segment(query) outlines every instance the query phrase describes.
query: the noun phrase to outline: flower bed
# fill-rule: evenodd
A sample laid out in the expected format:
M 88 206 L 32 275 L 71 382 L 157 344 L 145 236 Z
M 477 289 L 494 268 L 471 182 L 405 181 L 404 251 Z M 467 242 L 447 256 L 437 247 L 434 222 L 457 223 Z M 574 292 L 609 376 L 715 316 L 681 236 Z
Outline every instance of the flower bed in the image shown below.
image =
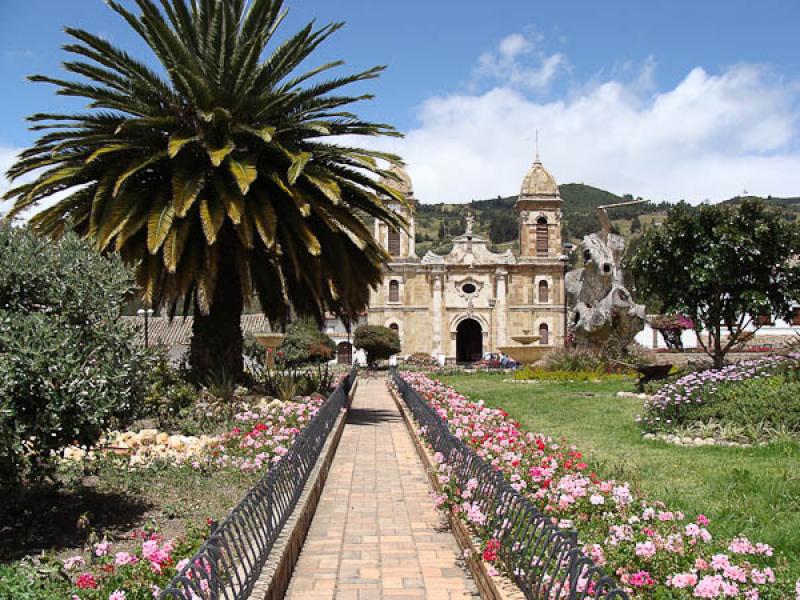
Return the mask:
M 638 417 L 639 424 L 648 432 L 670 430 L 689 421 L 700 405 L 708 405 L 718 400 L 723 400 L 732 390 L 754 380 L 787 376 L 796 381 L 797 373 L 800 368 L 800 352 L 786 355 L 772 355 L 741 362 L 718 369 L 712 369 L 691 373 L 663 386 L 652 396 L 644 401 L 643 414 Z M 757 402 L 759 392 L 754 390 Z
M 72 583 L 69 598 L 73 600 L 131 600 L 144 597 L 157 598 L 163 589 L 186 564 L 209 533 L 208 526 L 201 529 L 192 529 L 183 537 L 165 540 L 159 533 L 139 530 L 132 533 L 129 540 L 118 547 L 106 540 L 94 544 L 88 560 L 82 555 L 76 555 L 63 560 L 63 568 Z
M 237 413 L 234 417 L 236 426 L 217 436 L 195 436 L 173 435 L 153 429 L 145 429 L 138 432 L 129 431 L 123 432 L 113 431 L 102 437 L 97 448 L 89 449 L 77 446 L 69 446 L 63 452 L 64 459 L 71 462 L 92 461 L 100 457 L 118 461 L 120 465 L 132 468 L 145 468 L 157 463 L 175 465 L 189 464 L 196 469 L 236 468 L 242 471 L 258 471 L 266 464 L 276 461 L 288 451 L 288 446 L 306 423 L 315 416 L 325 399 L 321 396 L 309 396 L 290 402 L 275 400 L 264 402 L 255 408 Z
M 727 541 L 714 539 L 703 514 L 691 519 L 659 502 L 635 494 L 627 482 L 603 479 L 593 472 L 577 448 L 556 441 L 545 435 L 526 432 L 502 410 L 485 407 L 482 402 L 474 402 L 450 388 L 421 374 L 404 372 L 403 377 L 448 423 L 453 433 L 474 449 L 477 454 L 504 473 L 513 487 L 532 501 L 562 529 L 577 531 L 583 551 L 620 580 L 633 598 L 727 598 L 800 599 L 800 591 L 788 573 L 781 571 L 770 547 L 741 537 Z M 437 455 L 440 482 L 447 488 L 447 494 L 436 498 L 437 505 L 453 508 L 483 540 L 483 558 L 493 568 L 500 568 L 497 549 L 499 532 L 486 530 L 487 517 L 470 502 L 475 488 L 468 483 L 463 490 L 454 485 L 443 456 Z
M 115 450 L 89 450 L 72 448 L 68 454 L 75 461 L 77 457 L 113 461 L 124 469 L 139 469 L 166 464 L 211 472 L 223 469 L 232 469 L 253 474 L 265 471 L 286 454 L 300 432 L 315 416 L 325 401 L 322 396 L 310 396 L 291 402 L 273 401 L 234 415 L 236 425 L 225 433 L 199 441 L 152 430 L 136 433 L 124 433 L 105 436 L 105 444 L 117 446 Z M 187 563 L 208 536 L 208 526 L 200 528 L 189 527 L 185 535 L 166 540 L 156 531 L 135 531 L 131 536 L 111 542 L 107 538 L 78 554 L 54 562 L 53 567 L 60 577 L 42 578 L 39 567 L 24 563 L 17 564 L 15 578 L 28 577 L 37 590 L 36 598 L 65 598 L 71 600 L 138 600 L 155 597 Z M 5 582 L 0 578 L 0 597 Z

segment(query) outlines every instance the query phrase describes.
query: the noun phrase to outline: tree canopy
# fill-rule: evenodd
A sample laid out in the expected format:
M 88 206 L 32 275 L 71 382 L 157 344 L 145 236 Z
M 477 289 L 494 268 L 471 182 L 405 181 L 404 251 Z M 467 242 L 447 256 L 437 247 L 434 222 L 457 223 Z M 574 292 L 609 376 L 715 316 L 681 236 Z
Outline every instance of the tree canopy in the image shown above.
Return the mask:
M 357 328 L 354 333 L 353 344 L 356 348 L 362 348 L 367 354 L 367 358 L 370 364 L 374 364 L 378 361 L 387 359 L 394 354 L 400 352 L 401 348 L 399 336 L 397 332 L 389 328 L 375 325 L 362 325 Z
M 142 400 L 147 380 L 142 374 L 148 364 L 145 353 L 134 346 L 135 332 L 120 320 L 123 302 L 131 289 L 132 275 L 116 256 L 102 257 L 87 244 L 71 234 L 54 243 L 34 235 L 25 229 L 0 226 L 0 482 L 43 475 L 52 464 L 53 454 L 71 442 L 92 445 L 108 427 L 124 425 L 134 414 Z
M 195 376 L 217 369 L 237 377 L 242 369 L 242 338 L 239 320 L 244 305 L 256 295 L 270 319 L 283 321 L 290 310 L 322 320 L 326 310 L 349 322 L 368 302 L 370 286 L 378 283 L 386 255 L 374 239 L 365 218 L 378 218 L 396 229 L 404 226 L 403 218 L 387 207 L 385 197 L 402 201 L 386 164 L 398 163 L 397 156 L 349 145 L 342 137 L 397 135 L 390 125 L 363 121 L 349 107 L 371 96 L 342 94 L 342 88 L 377 77 L 384 67 L 320 79 L 343 62 L 335 60 L 300 72 L 300 67 L 342 24 L 308 25 L 277 43 L 276 34 L 285 14 L 282 0 L 161 0 L 135 0 L 138 14 L 114 0 L 107 3 L 145 43 L 160 66 L 155 69 L 97 34 L 70 27 L 65 30 L 73 40 L 63 47 L 73 58 L 63 64 L 73 79 L 36 75 L 30 79 L 54 85 L 58 94 L 87 99 L 89 110 L 74 114 L 51 113 L 31 115 L 32 130 L 43 132 L 34 146 L 23 152 L 7 174 L 16 185 L 5 196 L 15 202 L 10 218 L 58 194 L 57 203 L 37 212 L 29 222 L 34 231 L 57 237 L 69 228 L 90 241 L 99 252 L 118 251 L 126 263 L 136 266 L 136 279 L 144 302 L 157 308 L 195 312 L 191 359 Z
M 768 315 L 789 318 L 791 307 L 800 297 L 800 233 L 796 224 L 787 221 L 776 211 L 757 200 L 749 200 L 737 205 L 704 205 L 695 210 L 679 205 L 671 211 L 662 226 L 649 228 L 629 256 L 628 263 L 636 282 L 637 292 L 660 301 L 664 312 L 675 311 L 692 319 L 701 345 L 719 367 L 724 363 L 725 355 L 741 341 L 747 327 L 759 327 L 757 316 Z M 699 334 L 705 330 L 708 340 Z

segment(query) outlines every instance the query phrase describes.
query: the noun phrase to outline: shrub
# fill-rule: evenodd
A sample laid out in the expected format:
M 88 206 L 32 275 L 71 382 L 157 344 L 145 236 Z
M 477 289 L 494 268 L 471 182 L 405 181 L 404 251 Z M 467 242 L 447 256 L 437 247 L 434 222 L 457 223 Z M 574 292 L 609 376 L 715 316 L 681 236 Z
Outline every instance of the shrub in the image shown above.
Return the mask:
M 57 241 L 40 239 L 26 230 L 0 226 L 0 435 L 0 479 L 16 482 L 27 476 L 39 477 L 46 474 L 51 463 L 51 453 L 74 441 L 80 444 L 93 444 L 108 426 L 120 426 L 132 418 L 142 400 L 146 383 L 142 373 L 146 371 L 145 353 L 132 345 L 135 331 L 123 324 L 120 318 L 123 300 L 131 288 L 131 276 L 117 257 L 102 257 L 72 234 Z
M 396 331 L 382 326 L 362 325 L 357 328 L 354 333 L 354 346 L 365 350 L 368 358 L 368 362 L 373 365 L 378 361 L 387 359 L 394 354 L 399 353 L 401 349 L 400 339 Z
M 421 369 L 434 369 L 440 366 L 436 358 L 425 352 L 416 352 L 407 358 L 404 363 L 404 367 L 415 367 Z
M 787 380 L 785 376 L 779 375 L 760 377 L 744 381 L 726 383 L 719 386 L 713 394 L 703 402 L 688 406 L 682 417 L 682 422 L 710 422 L 731 423 L 747 427 L 765 426 L 778 429 L 784 428 L 791 432 L 800 433 L 800 382 Z
M 331 338 L 320 331 L 315 322 L 310 319 L 301 319 L 291 323 L 287 328 L 285 337 L 278 349 L 278 353 L 282 354 L 283 359 L 287 364 L 294 365 L 306 363 L 316 363 L 331 360 L 335 350 L 335 344 Z
M 588 372 L 609 373 L 625 373 L 630 370 L 626 365 L 615 361 L 617 357 L 605 352 L 598 352 L 585 349 L 573 348 L 557 348 L 548 353 L 543 360 L 542 369 L 550 371 Z M 636 353 L 631 353 L 620 359 L 630 364 L 639 364 L 647 361 Z
M 148 369 L 148 382 L 147 389 L 141 409 L 140 416 L 158 419 L 158 429 L 170 431 L 185 431 L 186 421 L 191 421 L 197 396 L 197 390 L 181 376 L 179 370 L 172 367 L 167 356 L 163 352 L 153 351 L 151 362 L 152 366 Z
M 760 423 L 775 426 L 789 426 L 800 432 L 800 399 L 800 383 L 798 373 L 800 369 L 800 354 L 795 353 L 784 356 L 776 355 L 745 361 L 719 369 L 712 369 L 690 373 L 661 387 L 644 405 L 644 414 L 638 418 L 643 428 L 649 431 L 664 430 L 699 421 L 729 422 L 748 426 Z

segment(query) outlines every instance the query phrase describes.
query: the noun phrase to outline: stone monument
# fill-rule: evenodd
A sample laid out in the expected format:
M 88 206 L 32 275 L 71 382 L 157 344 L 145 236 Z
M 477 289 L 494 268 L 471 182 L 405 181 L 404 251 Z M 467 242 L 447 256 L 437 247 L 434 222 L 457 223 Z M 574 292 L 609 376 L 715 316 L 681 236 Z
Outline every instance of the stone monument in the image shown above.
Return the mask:
M 636 334 L 643 329 L 645 318 L 645 306 L 635 303 L 625 285 L 622 263 L 625 251 L 625 238 L 613 231 L 606 209 L 642 202 L 636 201 L 597 207 L 602 231 L 585 236 L 579 246 L 583 267 L 569 272 L 566 276 L 565 283 L 567 297 L 569 326 L 574 333 L 576 347 L 595 350 L 608 350 L 620 354 L 632 343 Z

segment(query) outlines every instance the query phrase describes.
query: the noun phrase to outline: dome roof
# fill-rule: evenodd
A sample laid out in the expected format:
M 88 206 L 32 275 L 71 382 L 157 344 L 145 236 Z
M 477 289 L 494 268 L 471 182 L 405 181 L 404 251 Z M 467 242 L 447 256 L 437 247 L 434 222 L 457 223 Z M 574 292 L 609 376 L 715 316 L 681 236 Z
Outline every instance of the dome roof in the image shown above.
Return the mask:
M 520 197 L 536 196 L 558 196 L 558 187 L 554 178 L 543 166 L 538 156 L 523 180 L 520 193 Z
M 383 177 L 380 182 L 387 186 L 395 189 L 405 196 L 413 196 L 413 188 L 411 179 L 404 167 L 394 164 L 387 170 L 396 176 L 396 178 Z

